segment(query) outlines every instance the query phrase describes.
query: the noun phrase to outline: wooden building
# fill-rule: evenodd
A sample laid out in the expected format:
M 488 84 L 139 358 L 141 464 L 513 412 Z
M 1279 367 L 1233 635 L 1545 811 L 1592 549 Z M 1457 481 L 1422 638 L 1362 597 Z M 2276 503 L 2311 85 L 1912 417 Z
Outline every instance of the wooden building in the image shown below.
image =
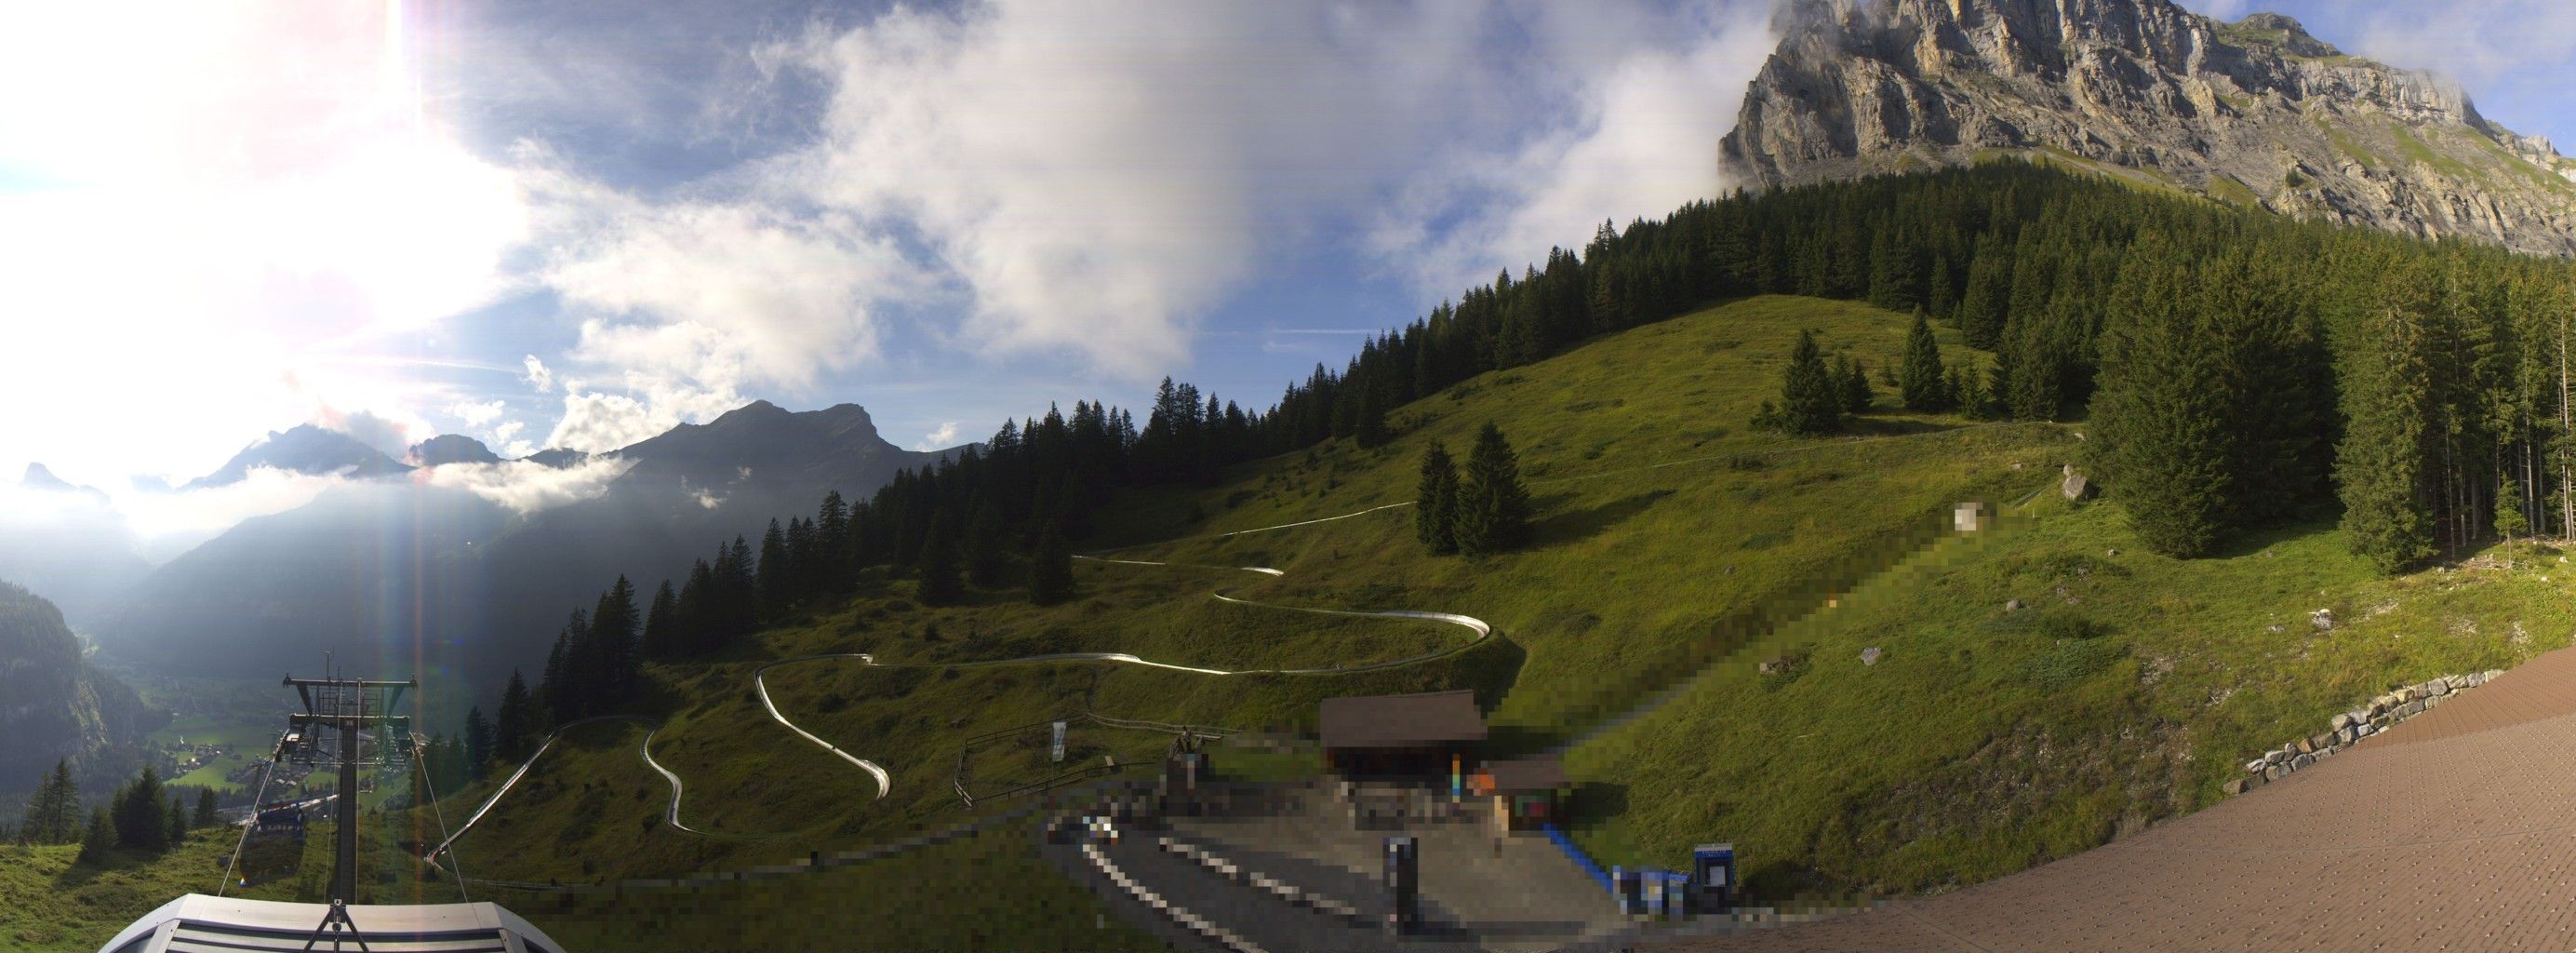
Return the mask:
M 1319 715 L 1320 742 L 1327 770 L 1347 778 L 1447 778 L 1459 762 L 1473 763 L 1476 748 L 1487 739 L 1487 730 L 1471 690 L 1398 695 L 1341 697 L 1322 700 Z

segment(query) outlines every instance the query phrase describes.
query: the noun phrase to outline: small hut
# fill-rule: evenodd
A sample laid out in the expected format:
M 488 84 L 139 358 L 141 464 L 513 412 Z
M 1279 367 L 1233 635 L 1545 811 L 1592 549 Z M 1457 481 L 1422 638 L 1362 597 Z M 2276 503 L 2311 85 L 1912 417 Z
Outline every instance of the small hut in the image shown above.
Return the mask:
M 1558 757 L 1544 756 L 1488 762 L 1477 771 L 1469 783 L 1470 791 L 1477 796 L 1492 799 L 1497 827 L 1503 831 L 1526 830 L 1561 821 L 1564 797 L 1572 785 Z
M 1475 748 L 1487 739 L 1487 730 L 1471 690 L 1398 695 L 1341 697 L 1322 700 L 1319 713 L 1320 742 L 1327 770 L 1346 778 L 1444 778 L 1461 759 L 1472 760 Z

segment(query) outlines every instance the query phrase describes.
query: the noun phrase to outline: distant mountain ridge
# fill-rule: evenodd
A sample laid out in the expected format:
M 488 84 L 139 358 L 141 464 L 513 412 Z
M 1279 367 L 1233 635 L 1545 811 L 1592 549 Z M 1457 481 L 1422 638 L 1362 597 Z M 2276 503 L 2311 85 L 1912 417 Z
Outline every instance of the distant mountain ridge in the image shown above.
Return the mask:
M 300 474 L 317 475 L 337 473 L 361 479 L 398 475 L 413 469 L 344 433 L 305 423 L 283 432 L 273 432 L 247 447 L 212 472 L 189 482 L 181 489 L 190 490 L 231 485 L 245 479 L 251 469 L 272 468 Z
M 2300 217 L 2373 227 L 2421 237 L 2457 236 L 2547 255 L 2576 253 L 2576 162 L 2560 156 L 2546 139 L 2517 134 L 2483 117 L 2455 82 L 2343 54 L 2287 17 L 2261 13 L 2228 24 L 2159 0 L 1800 0 L 1783 12 L 1783 41 L 1748 88 L 1735 128 L 1722 142 L 1720 164 L 1741 182 L 1779 186 L 1971 162 L 2002 154 L 2038 157 Z
M 906 451 L 881 438 L 865 409 L 853 404 L 797 413 L 760 400 L 702 424 L 687 424 L 611 453 L 626 466 L 591 496 L 520 514 L 466 488 L 415 480 L 358 480 L 337 486 L 303 508 L 249 520 L 158 569 L 136 587 L 124 613 L 101 631 L 102 646 L 141 664 L 248 675 L 269 675 L 283 659 L 315 658 L 327 648 L 383 653 L 384 657 L 475 668 L 479 676 L 538 661 L 563 617 L 623 573 L 646 591 L 739 534 L 756 539 L 770 519 L 810 514 L 827 490 L 863 499 L 901 470 L 934 464 L 949 452 Z M 425 466 L 477 461 L 490 452 L 478 442 L 440 438 L 415 447 L 414 458 Z M 547 451 L 527 459 L 562 469 L 590 459 L 570 451 Z
M 414 467 L 431 467 L 459 463 L 474 464 L 501 463 L 501 458 L 480 441 L 463 435 L 444 434 L 411 446 L 406 459 Z

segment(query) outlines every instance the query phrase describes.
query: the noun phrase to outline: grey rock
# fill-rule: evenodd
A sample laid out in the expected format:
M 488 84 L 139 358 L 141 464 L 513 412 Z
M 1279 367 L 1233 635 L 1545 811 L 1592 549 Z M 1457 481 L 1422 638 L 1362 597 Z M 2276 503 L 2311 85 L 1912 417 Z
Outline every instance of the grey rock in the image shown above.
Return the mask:
M 2485 679 L 2491 681 L 2502 674 L 2502 670 L 2488 670 L 2483 673 Z
M 1878 647 L 1867 647 L 1860 654 L 1860 659 L 1865 666 L 1872 666 L 1882 657 L 1882 649 Z
M 2259 774 L 2262 770 L 2269 762 L 2265 759 L 2259 758 L 2248 762 L 2245 766 L 2246 772 L 2250 774 Z
M 2222 790 L 2225 795 L 2231 796 L 2240 795 L 2250 788 L 2245 778 L 2236 778 L 2228 781 L 2222 786 Z
M 2328 732 L 2312 736 L 2309 740 L 2311 750 L 2321 749 L 2332 746 L 2336 741 L 2335 733 Z
M 2026 604 L 2023 600 L 2016 598 L 2008 599 L 2004 606 L 2004 611 L 2009 612 L 2018 611 L 2026 608 Z
M 2303 754 L 2292 760 L 2289 765 L 2292 770 L 2300 770 L 2312 766 L 2315 762 L 2315 754 Z
M 2071 472 L 2071 466 L 2070 471 L 2064 475 L 2060 487 L 2062 496 L 2069 501 L 2075 501 L 2087 499 L 2099 492 L 2082 473 Z
M 2275 781 L 2286 775 L 2290 769 L 2283 765 L 2276 765 L 2267 768 L 2264 776 L 2267 781 Z
M 2399 709 L 2399 717 L 2412 717 L 2421 713 L 2425 710 L 2425 704 L 2421 701 L 2411 701 Z
M 1745 92 L 1734 130 L 1721 142 L 1719 164 L 1731 179 L 1763 187 L 1789 186 L 1939 165 L 1965 165 L 1995 153 L 2047 156 L 2052 162 L 2255 205 L 2294 217 L 2374 227 L 2411 236 L 2459 236 L 2544 255 L 2576 252 L 2576 209 L 2561 180 L 2576 171 L 2544 138 L 2520 135 L 2485 118 L 2452 80 L 2341 54 L 2286 17 L 2260 15 L 2226 25 L 2165 0 L 1800 0 L 1780 20 L 1783 40 Z
M 2353 720 L 2349 713 L 2338 713 L 2331 718 L 2330 725 L 2335 730 L 2340 731 L 2349 727 Z
M 2334 627 L 2335 621 L 2331 609 L 2318 609 L 2310 614 L 2311 627 L 2317 631 L 2329 631 Z
M 2436 679 L 2427 682 L 2419 689 L 2425 696 L 2440 696 L 2448 694 L 2452 687 L 2445 679 Z

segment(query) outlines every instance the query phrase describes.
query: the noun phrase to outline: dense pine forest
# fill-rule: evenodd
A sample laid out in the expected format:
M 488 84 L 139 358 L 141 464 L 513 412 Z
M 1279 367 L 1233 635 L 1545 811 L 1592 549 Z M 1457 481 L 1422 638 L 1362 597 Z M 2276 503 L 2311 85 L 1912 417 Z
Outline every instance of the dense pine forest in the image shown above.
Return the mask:
M 713 654 L 812 601 L 911 574 L 925 603 L 959 599 L 967 586 L 1025 585 L 1039 602 L 1067 598 L 1069 542 L 1093 535 L 1095 510 L 1118 488 L 1215 484 L 1226 467 L 1343 438 L 1374 447 L 1392 435 L 1389 410 L 1476 375 L 1544 359 L 1598 335 L 1677 316 L 1714 301 L 1769 292 L 1861 301 L 1948 324 L 1998 360 L 1980 376 L 1967 362 L 1905 367 L 1905 404 L 1990 419 L 2084 421 L 2094 473 L 2150 546 L 2173 556 L 2203 555 L 2264 524 L 2340 517 L 2354 548 L 2386 571 L 2465 554 L 2498 534 L 2566 532 L 2576 521 L 2567 334 L 2571 276 L 2567 262 L 2313 223 L 2017 161 L 1725 197 L 1620 229 L 1607 222 L 1581 252 L 1559 249 L 1367 344 L 1338 372 L 1322 366 L 1256 413 L 1166 379 L 1139 429 L 1128 411 L 1092 401 L 1003 425 L 990 440 L 932 468 L 904 473 L 863 502 L 830 495 L 812 516 L 772 522 L 761 542 L 726 541 L 679 583 L 662 582 L 645 606 L 625 579 L 561 631 L 543 679 L 533 691 L 514 678 L 493 726 L 494 755 L 520 755 L 544 724 L 630 707 L 645 689 L 642 662 Z

